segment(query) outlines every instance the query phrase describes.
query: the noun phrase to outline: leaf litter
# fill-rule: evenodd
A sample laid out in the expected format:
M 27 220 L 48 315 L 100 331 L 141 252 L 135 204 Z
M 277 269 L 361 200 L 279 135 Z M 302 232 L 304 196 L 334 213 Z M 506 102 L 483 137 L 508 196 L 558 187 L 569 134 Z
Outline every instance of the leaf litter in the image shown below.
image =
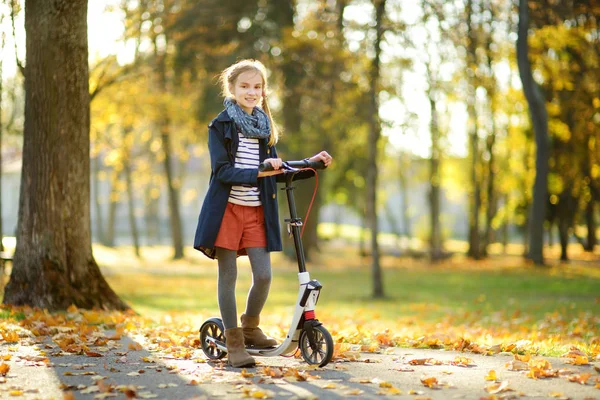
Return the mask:
M 126 374 L 134 379 L 149 370 L 170 373 L 188 372 L 188 384 L 195 385 L 218 381 L 233 383 L 240 379 L 242 383 L 236 390 L 238 394 L 252 398 L 272 398 L 272 392 L 252 386 L 252 382 L 267 384 L 282 380 L 288 382 L 323 381 L 322 389 L 341 390 L 346 396 L 360 396 L 364 392 L 322 379 L 315 368 L 273 367 L 260 367 L 255 370 L 219 376 L 219 370 L 223 370 L 223 363 L 207 360 L 201 352 L 196 326 L 185 315 L 172 317 L 168 324 L 141 317 L 130 312 L 110 312 L 95 310 L 81 310 L 73 306 L 64 313 L 56 313 L 25 307 L 3 307 L 11 316 L 25 315 L 20 321 L 15 317 L 0 321 L 0 333 L 9 353 L 0 355 L 0 377 L 5 380 L 10 379 L 10 364 L 16 362 L 24 365 L 51 366 L 49 356 L 56 357 L 75 354 L 89 358 L 89 363 L 60 365 L 69 368 L 63 376 L 90 375 L 90 386 L 82 385 L 75 387 L 63 384 L 65 398 L 75 391 L 98 394 L 99 398 L 115 397 L 118 392 L 126 394 L 127 398 L 154 398 L 159 396 L 152 392 L 172 388 L 174 384 L 162 384 L 153 389 L 132 385 L 125 386 L 106 383 L 106 377 L 98 374 L 98 365 L 93 360 L 101 360 L 110 354 L 118 357 L 116 361 L 125 365 L 139 363 L 144 366 Z M 403 329 L 387 329 L 372 331 L 364 326 L 348 324 L 348 321 L 337 321 L 333 315 L 326 315 L 336 341 L 331 369 L 343 370 L 347 362 L 378 363 L 378 359 L 369 357 L 364 354 L 392 354 L 394 346 L 443 349 L 482 355 L 512 354 L 514 358 L 506 364 L 506 370 L 522 373 L 532 379 L 562 378 L 569 382 L 600 388 L 600 368 L 592 364 L 600 359 L 600 342 L 597 326 L 592 329 L 592 322 L 598 322 L 597 318 L 584 325 L 596 338 L 582 344 L 579 335 L 557 334 L 555 330 L 551 339 L 541 329 L 536 335 L 543 340 L 552 340 L 555 347 L 568 347 L 561 357 L 574 366 L 593 366 L 597 374 L 555 369 L 543 358 L 533 359 L 530 354 L 536 354 L 539 343 L 527 340 L 513 340 L 502 328 L 493 334 L 479 327 L 479 335 L 472 335 L 473 330 L 465 329 L 462 333 L 470 333 L 468 340 L 449 319 L 443 329 L 439 325 L 435 331 L 445 334 L 417 335 L 418 329 L 414 329 L 414 335 Z M 399 372 L 414 372 L 417 368 L 440 366 L 475 368 L 477 364 L 468 356 L 457 356 L 451 360 L 428 358 L 407 360 L 394 369 Z M 507 381 L 498 381 L 496 371 L 489 371 L 485 378 L 489 383 L 482 387 L 492 395 L 513 391 Z M 403 392 L 388 382 L 366 379 L 358 383 L 377 386 L 379 395 L 399 395 Z M 453 386 L 432 376 L 422 375 L 420 384 L 430 389 L 441 389 Z M 197 366 L 184 371 L 168 361 L 188 360 Z M 33 345 L 36 351 L 33 355 L 20 352 L 20 347 Z M 100 368 L 115 373 L 121 372 L 117 368 L 109 367 L 101 361 Z M 12 388 L 13 397 L 25 392 L 23 388 Z M 124 349 L 120 341 L 125 336 L 131 339 Z M 141 350 L 151 352 L 152 356 L 135 356 Z M 560 316 L 552 315 L 547 318 L 560 323 Z M 486 337 L 480 343 L 472 337 Z M 420 332 L 432 331 L 421 325 Z M 452 371 L 445 370 L 441 372 L 450 375 Z

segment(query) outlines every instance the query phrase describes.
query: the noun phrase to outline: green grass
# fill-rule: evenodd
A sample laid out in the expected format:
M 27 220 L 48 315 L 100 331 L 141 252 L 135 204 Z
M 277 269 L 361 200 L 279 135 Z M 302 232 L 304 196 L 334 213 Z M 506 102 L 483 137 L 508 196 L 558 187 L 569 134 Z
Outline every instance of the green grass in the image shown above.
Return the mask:
M 600 269 L 589 258 L 567 264 L 561 264 L 549 257 L 551 268 L 534 268 L 514 254 L 498 256 L 477 263 L 459 255 L 432 266 L 425 260 L 412 260 L 407 258 L 381 257 L 385 297 L 373 300 L 370 260 L 359 256 L 349 248 L 331 248 L 318 255 L 308 266 L 312 278 L 320 281 L 323 287 L 316 314 L 340 343 L 355 344 L 393 343 L 397 346 L 454 348 L 464 340 L 483 345 L 526 343 L 516 351 L 556 356 L 563 354 L 572 346 L 577 346 L 595 357 L 600 350 Z M 104 266 L 110 286 L 142 316 L 150 318 L 158 324 L 182 324 L 194 330 L 205 318 L 219 315 L 217 300 L 217 264 L 189 250 L 187 260 L 169 261 L 170 249 L 143 249 L 145 260 L 135 260 L 130 249 L 95 249 L 99 263 Z M 273 280 L 269 297 L 261 317 L 268 332 L 275 337 L 284 337 L 293 311 L 298 291 L 296 263 L 284 259 L 279 252 L 273 255 Z M 247 257 L 239 259 L 237 290 L 238 315 L 244 310 L 247 292 L 251 284 L 251 275 Z
M 355 314 L 356 309 L 361 309 L 365 315 L 384 320 L 394 320 L 404 317 L 418 317 L 428 322 L 433 322 L 449 314 L 458 318 L 458 322 L 468 322 L 476 318 L 484 322 L 500 311 L 508 316 L 519 313 L 533 320 L 541 320 L 547 314 L 559 312 L 563 318 L 573 318 L 583 311 L 600 316 L 600 280 L 583 275 L 570 276 L 549 271 L 538 271 L 534 269 L 494 271 L 457 271 L 442 269 L 385 269 L 383 273 L 386 298 L 378 300 L 371 299 L 371 278 L 369 269 L 359 268 L 328 270 L 321 268 L 310 275 L 322 283 L 324 287 L 319 302 L 318 309 L 324 312 L 349 317 Z M 216 270 L 207 270 L 202 273 L 170 276 L 145 274 L 111 276 L 110 282 L 117 292 L 138 311 L 156 314 L 173 311 L 184 312 L 193 312 L 201 310 L 218 311 L 216 295 Z M 296 273 L 288 270 L 275 272 L 266 309 L 279 310 L 292 307 L 296 299 L 298 286 Z M 246 293 L 252 281 L 247 268 L 240 268 L 237 290 L 238 308 L 243 307 Z
M 25 314 L 22 312 L 14 312 L 11 310 L 0 310 L 0 320 L 13 320 L 20 321 L 26 318 Z

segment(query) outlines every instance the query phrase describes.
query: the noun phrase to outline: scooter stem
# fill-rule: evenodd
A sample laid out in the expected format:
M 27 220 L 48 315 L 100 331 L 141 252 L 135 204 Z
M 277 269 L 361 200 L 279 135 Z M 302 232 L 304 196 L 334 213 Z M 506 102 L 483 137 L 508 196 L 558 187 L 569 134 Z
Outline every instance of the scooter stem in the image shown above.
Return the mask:
M 297 216 L 295 201 L 293 191 L 295 188 L 292 183 L 295 173 L 286 174 L 286 183 L 284 189 L 286 193 L 290 215 L 290 218 L 285 220 L 288 224 L 290 231 L 293 236 L 298 267 L 300 273 L 306 272 L 306 266 L 300 228 L 302 225 L 302 219 Z

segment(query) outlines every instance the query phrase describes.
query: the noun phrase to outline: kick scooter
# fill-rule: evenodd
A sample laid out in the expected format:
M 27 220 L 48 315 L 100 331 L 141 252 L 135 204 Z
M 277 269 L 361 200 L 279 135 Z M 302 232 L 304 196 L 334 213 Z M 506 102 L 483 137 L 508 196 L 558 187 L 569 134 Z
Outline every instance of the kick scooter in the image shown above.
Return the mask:
M 311 278 L 306 270 L 305 259 L 301 236 L 302 219 L 297 216 L 292 183 L 295 175 L 302 171 L 326 168 L 321 161 L 313 162 L 303 160 L 301 161 L 291 161 L 283 163 L 285 187 L 281 189 L 286 191 L 290 218 L 285 220 L 293 236 L 298 267 L 299 289 L 294 312 L 289 330 L 285 339 L 279 346 L 272 348 L 262 348 L 246 347 L 247 352 L 253 356 L 269 357 L 282 355 L 291 356 L 299 349 L 304 360 L 309 364 L 323 367 L 331 361 L 333 355 L 334 345 L 332 337 L 325 327 L 316 319 L 315 310 L 322 286 L 317 280 Z M 221 318 L 214 317 L 206 320 L 200 328 L 200 340 L 203 352 L 210 359 L 216 360 L 224 357 L 227 352 L 224 334 L 224 327 Z M 272 170 L 271 165 L 262 163 L 259 168 L 260 171 Z

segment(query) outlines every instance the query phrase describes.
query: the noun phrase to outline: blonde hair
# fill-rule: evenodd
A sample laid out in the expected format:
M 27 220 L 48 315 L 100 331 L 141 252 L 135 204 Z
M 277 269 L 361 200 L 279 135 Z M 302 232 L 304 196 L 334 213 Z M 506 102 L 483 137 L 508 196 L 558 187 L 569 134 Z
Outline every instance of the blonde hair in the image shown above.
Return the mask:
M 234 86 L 238 77 L 243 73 L 250 71 L 256 71 L 261 75 L 263 83 L 263 89 L 261 107 L 265 112 L 269 119 L 271 127 L 271 133 L 268 144 L 272 146 L 277 143 L 279 136 L 279 132 L 277 127 L 274 122 L 270 109 L 267 102 L 267 93 L 268 89 L 267 84 L 267 71 L 265 66 L 260 61 L 252 59 L 245 59 L 235 63 L 226 69 L 220 74 L 219 79 L 221 86 L 223 96 L 225 97 L 234 98 L 230 88 Z

